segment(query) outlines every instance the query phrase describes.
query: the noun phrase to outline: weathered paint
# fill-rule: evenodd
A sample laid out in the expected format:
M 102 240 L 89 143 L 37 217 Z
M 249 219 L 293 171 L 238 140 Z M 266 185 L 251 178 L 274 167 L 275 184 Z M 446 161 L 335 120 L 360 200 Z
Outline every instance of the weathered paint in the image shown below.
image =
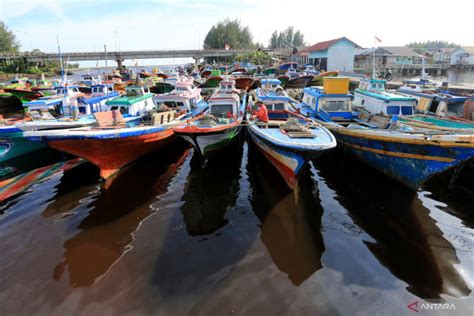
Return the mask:
M 400 142 L 395 139 L 372 139 L 356 133 L 351 133 L 346 130 L 346 133 L 340 133 L 336 130 L 330 129 L 336 137 L 339 145 L 343 147 L 350 153 L 354 155 L 362 161 L 409 187 L 416 190 L 425 182 L 432 177 L 449 169 L 458 165 L 464 161 L 471 159 L 474 155 L 474 147 L 456 146 L 446 147 L 442 147 L 436 144 L 427 142 L 423 143 L 416 142 L 412 143 L 404 142 Z
M 83 158 L 96 165 L 100 168 L 100 174 L 102 178 L 107 179 L 117 173 L 120 169 L 141 157 L 160 148 L 171 140 L 173 135 L 173 131 L 170 127 L 169 129 L 162 129 L 156 132 L 146 133 L 124 137 L 116 134 L 116 137 L 98 138 L 69 138 L 47 139 L 49 146 L 58 150 L 66 152 L 77 156 Z

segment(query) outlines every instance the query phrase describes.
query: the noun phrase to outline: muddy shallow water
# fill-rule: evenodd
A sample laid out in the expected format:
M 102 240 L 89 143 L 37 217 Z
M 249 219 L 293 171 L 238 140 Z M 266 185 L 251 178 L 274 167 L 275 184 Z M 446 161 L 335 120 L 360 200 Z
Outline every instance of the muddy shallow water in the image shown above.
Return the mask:
M 125 170 L 106 191 L 95 166 L 84 163 L 65 171 L 58 169 L 17 195 L 0 204 L 0 315 L 63 315 L 67 314 L 108 315 L 128 314 L 181 315 L 377 315 L 401 315 L 415 313 L 406 307 L 413 302 L 449 302 L 457 309 L 443 312 L 451 315 L 465 315 L 472 313 L 474 280 L 474 195 L 460 185 L 453 191 L 444 191 L 445 183 L 441 181 L 430 183 L 419 192 L 411 192 L 362 164 L 335 152 L 311 163 L 305 170 L 296 190 L 291 193 L 274 169 L 253 146 L 246 143 L 227 152 L 225 156 L 208 162 L 203 168 L 191 149 L 179 141 L 164 151 L 148 156 Z M 420 310 L 419 315 L 441 313 Z

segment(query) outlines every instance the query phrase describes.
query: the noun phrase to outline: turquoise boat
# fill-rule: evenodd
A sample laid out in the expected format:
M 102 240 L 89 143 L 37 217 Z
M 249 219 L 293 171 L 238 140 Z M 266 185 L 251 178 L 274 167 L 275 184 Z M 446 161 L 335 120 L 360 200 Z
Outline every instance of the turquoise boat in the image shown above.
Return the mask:
M 0 126 L 0 163 L 16 157 L 38 150 L 42 148 L 46 147 L 46 145 L 26 140 L 23 136 L 23 131 L 14 126 L 10 125 L 11 126 Z
M 404 95 L 385 91 L 385 81 L 378 79 L 364 79 L 360 80 L 359 86 L 354 92 L 354 99 L 352 103 L 357 111 L 362 112 L 366 110 L 372 114 L 379 114 L 387 116 L 395 115 L 399 117 L 399 121 L 408 125 L 439 130 L 462 129 L 474 129 L 474 122 L 452 117 L 440 117 L 436 116 L 432 113 L 423 110 L 427 106 L 424 99 L 416 98 L 407 94 Z M 445 108 L 452 109 L 448 108 L 445 104 Z

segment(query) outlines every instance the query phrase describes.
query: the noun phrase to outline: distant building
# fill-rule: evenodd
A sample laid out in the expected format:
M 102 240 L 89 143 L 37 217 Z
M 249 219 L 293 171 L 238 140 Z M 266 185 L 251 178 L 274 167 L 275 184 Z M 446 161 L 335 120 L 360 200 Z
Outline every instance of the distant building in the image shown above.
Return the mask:
M 474 65 L 474 46 L 463 46 L 465 47 L 460 47 L 454 50 L 451 55 L 451 65 Z
M 309 47 L 302 51 L 298 52 L 296 57 L 306 61 L 311 64 L 319 67 L 320 69 L 330 71 L 338 70 L 343 71 L 353 71 L 354 63 L 355 50 L 362 48 L 345 37 L 335 39 L 317 43 Z
M 414 65 L 422 63 L 423 56 L 419 54 L 410 48 L 401 46 L 399 47 L 387 46 L 377 47 L 378 48 L 360 49 L 356 50 L 355 61 L 355 68 L 359 70 L 370 70 L 374 61 L 376 69 L 381 69 L 389 67 L 392 68 L 400 68 L 407 65 Z
M 301 47 L 296 47 L 297 52 L 291 56 L 291 60 L 300 64 L 308 64 L 309 52 L 306 51 L 307 47 L 303 46 L 299 46 Z
M 451 58 L 452 53 L 457 49 L 453 48 L 440 48 L 431 52 L 432 58 L 432 62 L 436 64 L 450 64 Z

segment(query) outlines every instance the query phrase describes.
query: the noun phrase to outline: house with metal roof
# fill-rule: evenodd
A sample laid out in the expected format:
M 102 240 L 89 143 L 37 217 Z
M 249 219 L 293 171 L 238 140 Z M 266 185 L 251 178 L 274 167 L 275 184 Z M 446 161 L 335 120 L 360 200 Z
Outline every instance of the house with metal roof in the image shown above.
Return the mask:
M 451 57 L 451 65 L 467 65 L 471 66 L 474 65 L 474 46 L 464 46 L 456 49 L 452 52 Z
M 361 47 L 345 37 L 341 37 L 339 38 L 317 43 L 300 52 L 300 56 L 306 56 L 309 63 L 319 67 L 320 69 L 330 71 L 338 70 L 341 71 L 353 71 L 354 65 L 355 50 L 361 48 Z
M 383 46 L 381 47 L 356 50 L 355 59 L 355 68 L 361 70 L 366 70 L 371 69 L 374 61 L 375 61 L 375 69 L 382 69 L 387 67 L 394 68 L 400 68 L 404 66 L 421 64 L 423 56 L 419 54 L 409 47 L 401 47 Z

